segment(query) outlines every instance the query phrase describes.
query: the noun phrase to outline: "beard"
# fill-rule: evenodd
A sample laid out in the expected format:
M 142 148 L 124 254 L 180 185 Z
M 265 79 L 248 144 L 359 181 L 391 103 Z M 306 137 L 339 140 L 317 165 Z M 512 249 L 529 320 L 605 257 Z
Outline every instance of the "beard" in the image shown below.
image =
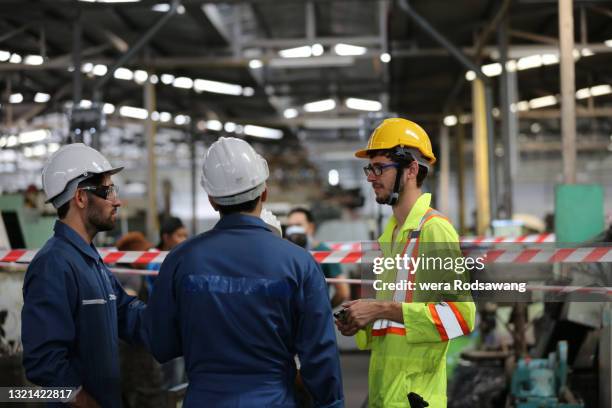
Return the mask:
M 99 232 L 104 231 L 108 231 L 113 230 L 115 226 L 115 222 L 111 216 L 117 211 L 114 208 L 108 217 L 104 217 L 100 211 L 96 211 L 95 206 L 94 208 L 90 207 L 87 212 L 87 218 L 90 224 Z

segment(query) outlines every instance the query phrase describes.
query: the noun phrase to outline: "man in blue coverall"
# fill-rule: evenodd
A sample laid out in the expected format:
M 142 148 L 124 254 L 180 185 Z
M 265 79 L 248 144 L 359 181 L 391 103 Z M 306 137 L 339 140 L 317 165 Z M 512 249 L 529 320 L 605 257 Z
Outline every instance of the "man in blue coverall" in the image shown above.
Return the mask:
M 134 297 L 128 296 L 104 264 L 92 241 L 97 232 L 110 230 L 114 228 L 118 208 L 121 204 L 117 196 L 117 188 L 112 184 L 111 175 L 121 171 L 121 167 L 115 168 L 97 151 L 81 143 L 63 146 L 51 157 L 43 170 L 43 187 L 47 198 L 57 210 L 59 219 L 54 226 L 54 235 L 36 255 L 28 268 L 23 286 L 24 302 L 22 322 L 23 362 L 27 378 L 35 384 L 46 387 L 72 387 L 77 389 L 76 397 L 69 405 L 76 407 L 121 407 L 118 338 L 134 343 L 147 344 L 146 331 L 141 323 L 145 305 Z
M 161 363 L 184 354 L 189 384 L 183 407 L 294 407 L 295 354 L 300 357 L 302 378 L 318 407 L 344 407 L 340 367 L 332 316 L 323 274 L 310 254 L 273 233 L 259 216 L 267 196 L 266 183 L 269 173 L 266 161 L 244 140 L 222 137 L 209 148 L 205 157 L 201 182 L 213 207 L 221 213 L 221 219 L 212 230 L 194 237 L 174 248 L 162 265 L 149 305 L 152 330 L 151 351 Z

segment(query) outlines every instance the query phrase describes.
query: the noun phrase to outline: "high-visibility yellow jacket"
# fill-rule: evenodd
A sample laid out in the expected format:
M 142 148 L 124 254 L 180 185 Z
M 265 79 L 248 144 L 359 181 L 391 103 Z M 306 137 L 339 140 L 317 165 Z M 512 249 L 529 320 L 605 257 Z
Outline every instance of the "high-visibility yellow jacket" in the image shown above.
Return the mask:
M 460 297 L 461 301 L 446 301 L 436 302 L 417 291 L 378 291 L 376 297 L 380 299 L 401 301 L 404 324 L 380 319 L 357 333 L 356 341 L 359 348 L 371 350 L 369 373 L 369 407 L 409 407 L 407 394 L 414 392 L 423 397 L 429 404 L 430 408 L 446 407 L 446 355 L 450 339 L 467 334 L 473 330 L 475 317 L 475 306 L 469 294 Z M 454 256 L 461 257 L 458 236 L 450 222 L 430 207 L 431 194 L 422 194 L 414 205 L 404 223 L 399 229 L 392 246 L 392 235 L 397 223 L 392 216 L 379 240 L 384 257 L 392 257 L 404 253 L 414 256 L 420 255 L 426 243 L 438 243 Z M 427 280 L 423 271 L 417 268 L 415 275 L 401 269 L 386 271 L 377 278 L 385 282 L 396 282 L 403 277 L 416 283 Z M 452 270 L 447 279 L 467 279 L 466 274 L 457 274 Z

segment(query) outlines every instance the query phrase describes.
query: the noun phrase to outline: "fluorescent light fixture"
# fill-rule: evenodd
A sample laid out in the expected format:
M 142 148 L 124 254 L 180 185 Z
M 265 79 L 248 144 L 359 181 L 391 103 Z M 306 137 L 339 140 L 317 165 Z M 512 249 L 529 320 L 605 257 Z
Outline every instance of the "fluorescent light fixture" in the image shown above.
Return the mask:
M 181 126 L 179 125 L 184 125 L 190 123 L 191 118 L 189 116 L 180 114 L 175 116 L 174 121 L 175 124 Z
M 324 47 L 322 45 L 317 43 L 317 44 L 312 45 L 311 50 L 312 56 L 319 56 L 323 55 L 324 51 Z
M 225 132 L 232 133 L 236 130 L 236 124 L 232 122 L 226 122 L 224 126 L 224 128 Z
M 17 64 L 22 62 L 22 58 L 19 54 L 13 53 L 10 57 L 9 62 Z
M 254 69 L 259 69 L 263 67 L 263 65 L 262 61 L 257 59 L 254 59 L 249 61 L 249 68 Z
M 170 74 L 162 74 L 160 78 L 162 83 L 166 85 L 171 85 L 173 82 L 175 78 L 176 77 Z
M 79 107 L 83 108 L 88 109 L 92 107 L 92 101 L 90 100 L 84 99 L 79 102 Z
M 517 69 L 517 62 L 514 60 L 510 60 L 506 62 L 506 70 L 509 72 L 515 72 Z
M 92 71 L 94 75 L 99 76 L 103 76 L 107 74 L 108 70 L 107 66 L 102 64 L 97 64 L 93 67 Z
M 337 55 L 344 56 L 352 56 L 363 55 L 368 51 L 366 47 L 357 46 L 343 43 L 339 43 L 334 46 L 334 51 Z
M 118 79 L 127 80 L 132 80 L 133 78 L 133 72 L 130 70 L 126 68 L 120 67 L 115 70 L 113 74 L 114 78 Z
M 454 115 L 447 115 L 449 116 L 445 116 L 443 120 L 444 125 L 449 127 L 451 126 L 455 126 L 458 122 L 458 118 Z
M 92 71 L 94 67 L 94 65 L 90 62 L 85 62 L 81 67 L 81 72 L 86 73 L 88 73 Z
M 535 109 L 543 107 L 555 105 L 557 103 L 557 99 L 555 95 L 548 95 L 542 97 L 531 99 L 529 102 L 529 106 L 531 109 Z
M 590 88 L 583 88 L 576 91 L 576 99 L 586 99 L 590 97 L 591 95 Z
M 382 53 L 380 56 L 380 58 L 381 62 L 385 63 L 389 63 L 391 60 L 391 55 L 388 53 Z
M 354 57 L 347 57 L 332 55 L 327 55 L 314 58 L 276 58 L 268 60 L 268 66 L 271 68 L 283 68 L 287 69 L 294 68 L 316 68 L 329 67 L 350 66 L 354 65 L 355 61 Z
M 119 114 L 122 116 L 132 118 L 144 120 L 148 117 L 148 111 L 145 109 L 136 107 L 126 106 L 122 106 L 119 110 Z
M 294 108 L 288 108 L 283 111 L 283 115 L 286 119 L 290 119 L 294 118 L 298 116 L 298 110 Z
M 596 54 L 589 48 L 585 48 L 587 47 L 583 48 L 580 51 L 581 56 L 586 57 L 592 56 Z
M 308 103 L 304 105 L 304 110 L 307 112 L 320 112 L 332 110 L 336 107 L 336 102 L 332 99 L 327 99 Z
M 153 11 L 160 12 L 167 12 L 170 10 L 171 6 L 169 3 L 161 3 L 154 5 L 152 8 Z
M 280 57 L 285 58 L 306 58 L 312 56 L 312 47 L 307 45 L 306 46 L 302 46 L 288 49 L 280 50 L 278 53 Z
M 608 47 L 611 47 L 612 49 L 612 39 L 610 39 L 605 41 L 604 40 L 604 44 Z
M 223 82 L 200 79 L 196 79 L 193 85 L 195 90 L 199 92 L 205 91 L 207 92 L 224 94 L 233 95 L 241 95 L 243 90 L 242 86 Z
M 157 84 L 159 81 L 159 77 L 157 75 L 153 74 L 151 76 L 150 74 L 149 81 L 153 84 Z
M 575 60 L 579 60 L 581 56 L 580 50 L 574 48 L 572 53 L 573 57 Z
M 147 72 L 143 70 L 135 70 L 134 73 L 134 81 L 140 84 L 146 82 L 149 76 Z
M 541 60 L 543 65 L 551 65 L 559 63 L 559 59 L 558 55 L 554 54 L 542 54 L 541 56 Z
M 502 70 L 502 66 L 500 63 L 496 62 L 496 63 L 487 64 L 482 66 L 481 67 L 482 72 L 488 77 L 492 77 L 496 76 L 501 75 Z
M 516 105 L 517 110 L 520 111 L 528 111 L 530 107 L 528 101 L 519 101 Z
M 87 2 L 94 3 L 92 2 L 103 3 L 129 3 L 138 2 L 142 0 L 80 0 L 79 1 L 83 2 Z
M 44 140 L 52 134 L 48 129 L 39 129 L 37 130 L 22 132 L 19 136 L 19 143 L 24 144 L 39 142 Z
M 53 153 L 60 149 L 60 144 L 58 143 L 49 143 L 47 147 L 47 151 L 50 153 Z
M 595 96 L 599 96 L 608 94 L 612 93 L 612 87 L 609 85 L 597 85 L 599 86 L 594 86 L 590 88 L 591 95 Z
M 333 186 L 337 186 L 339 183 L 339 174 L 338 170 L 334 169 L 331 169 L 328 173 L 328 181 L 329 185 Z
M 104 115 L 105 114 L 110 115 L 114 113 L 115 111 L 115 107 L 113 104 L 109 103 L 104 103 L 103 108 Z
M 158 121 L 160 116 L 160 115 L 158 111 L 153 111 L 151 114 L 151 119 L 154 121 Z
M 540 67 L 542 64 L 542 59 L 541 55 L 537 54 L 538 55 L 533 55 L 525 57 L 519 59 L 517 63 L 517 69 L 520 70 L 530 69 Z
M 223 125 L 220 121 L 216 120 L 208 120 L 206 123 L 206 125 L 207 129 L 215 131 L 220 131 L 223 129 Z
M 244 87 L 242 91 L 242 95 L 246 97 L 250 97 L 254 95 L 255 91 L 252 87 Z
M 41 65 L 44 63 L 44 59 L 42 56 L 38 55 L 26 55 L 24 59 L 24 64 L 31 65 Z
M 382 105 L 379 101 L 362 99 L 356 98 L 347 98 L 345 102 L 345 106 L 350 109 L 365 111 L 379 111 L 382 109 Z
M 270 139 L 275 139 L 277 140 L 283 138 L 283 133 L 281 130 L 259 126 L 253 125 L 245 125 L 244 128 L 244 133 L 250 136 L 263 138 Z
M 168 112 L 161 112 L 159 115 L 159 120 L 162 122 L 168 122 L 172 120 L 172 115 Z
M 467 71 L 465 75 L 466 80 L 471 81 L 475 80 L 476 78 L 476 73 L 474 71 L 470 70 L 471 71 Z
M 23 102 L 23 95 L 20 93 L 14 93 L 16 94 L 11 94 L 9 97 L 9 103 L 17 104 Z
M 173 83 L 172 83 L 174 87 L 185 89 L 190 89 L 194 86 L 194 82 L 191 78 L 185 77 L 178 77 L 174 79 Z
M 0 62 L 5 62 L 9 60 L 11 56 L 11 53 L 7 51 L 1 50 L 0 51 Z
M 18 137 L 14 135 L 10 135 L 7 140 L 6 147 L 11 147 L 16 146 L 19 142 L 19 141 Z
M 43 93 L 39 92 L 35 94 L 34 98 L 34 102 L 39 103 L 45 103 L 49 101 L 50 99 L 50 95 L 46 93 Z
M 4 148 L 7 144 L 8 138 L 6 137 L 0 137 L 0 148 Z

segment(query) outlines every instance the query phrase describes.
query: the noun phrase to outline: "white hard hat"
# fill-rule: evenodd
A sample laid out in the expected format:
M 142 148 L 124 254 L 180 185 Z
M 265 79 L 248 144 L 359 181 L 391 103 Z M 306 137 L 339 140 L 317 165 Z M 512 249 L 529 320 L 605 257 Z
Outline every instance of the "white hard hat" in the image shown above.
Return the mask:
M 76 143 L 63 146 L 51 156 L 42 171 L 42 184 L 48 202 L 50 202 L 64 191 L 69 183 L 77 178 L 84 179 L 94 175 L 103 173 L 114 174 L 122 170 L 124 167 L 112 167 L 108 160 L 100 153 L 96 150 L 82 143 Z M 53 202 L 56 207 L 58 203 Z
M 221 137 L 211 145 L 205 156 L 202 171 L 201 184 L 209 196 L 213 197 L 215 202 L 221 205 L 234 205 L 246 202 L 259 197 L 265 188 L 265 182 L 269 176 L 269 172 L 266 160 L 261 156 L 244 140 L 231 137 Z

